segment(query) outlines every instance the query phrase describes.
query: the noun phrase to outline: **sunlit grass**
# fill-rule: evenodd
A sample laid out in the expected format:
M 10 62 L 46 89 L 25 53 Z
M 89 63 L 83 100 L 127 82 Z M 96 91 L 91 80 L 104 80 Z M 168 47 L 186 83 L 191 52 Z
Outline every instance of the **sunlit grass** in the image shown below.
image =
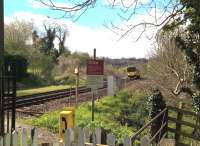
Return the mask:
M 117 94 L 119 96 L 107 96 L 101 99 L 95 101 L 94 116 L 94 120 L 92 123 L 92 115 L 91 111 L 92 105 L 91 101 L 83 103 L 76 107 L 75 114 L 75 125 L 82 128 L 84 127 L 88 127 L 92 128 L 97 127 L 102 127 L 106 132 L 110 133 L 110 132 L 114 134 L 117 139 L 119 143 L 123 141 L 124 136 L 129 136 L 133 135 L 134 132 L 137 131 L 137 125 L 131 126 L 133 127 L 126 125 L 128 124 L 122 125 L 120 122 L 120 114 L 125 107 L 124 108 L 124 104 L 128 103 L 124 100 L 125 92 L 121 92 L 123 93 Z M 46 128 L 55 133 L 58 133 L 59 129 L 59 113 L 64 109 L 61 109 L 56 111 L 47 113 L 39 117 L 35 118 L 31 117 L 20 119 L 18 119 L 18 122 L 21 122 L 25 124 L 28 124 Z M 141 108 L 144 108 L 144 106 L 137 106 L 137 105 L 141 105 L 144 100 L 145 96 L 141 93 L 133 93 L 132 96 L 127 97 L 132 101 L 131 105 L 135 105 L 134 107 L 135 111 L 133 111 L 133 115 L 132 120 L 136 121 L 141 113 Z M 143 120 L 147 119 L 147 115 L 144 115 Z
M 17 96 L 29 95 L 38 93 L 42 93 L 50 91 L 60 90 L 65 89 L 72 87 L 73 86 L 67 85 L 59 85 L 57 86 L 50 86 L 38 88 L 30 89 L 22 90 L 18 90 L 17 92 Z

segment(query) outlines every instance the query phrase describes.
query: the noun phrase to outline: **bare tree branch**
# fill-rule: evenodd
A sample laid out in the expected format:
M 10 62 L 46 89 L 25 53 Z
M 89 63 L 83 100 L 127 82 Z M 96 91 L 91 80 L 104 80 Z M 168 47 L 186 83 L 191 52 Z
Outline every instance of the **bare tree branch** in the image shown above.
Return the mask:
M 176 18 L 177 15 L 180 15 L 184 7 L 180 5 L 180 3 L 176 0 L 150 0 L 146 1 L 140 0 L 127 0 L 129 1 L 121 0 L 107 0 L 108 6 L 110 5 L 111 10 L 112 9 L 117 9 L 121 11 L 117 13 L 119 14 L 118 15 L 122 20 L 122 22 L 127 22 L 132 24 L 128 25 L 125 25 L 123 29 L 119 24 L 114 24 L 112 21 L 112 24 L 105 26 L 109 27 L 115 31 L 116 33 L 121 35 L 120 38 L 121 39 L 130 34 L 137 28 L 141 26 L 143 26 L 141 32 L 137 38 L 135 39 L 137 40 L 142 37 L 145 31 L 149 28 L 161 28 L 172 20 Z M 79 0 L 79 1 L 75 3 L 71 1 L 67 1 L 66 5 L 59 5 L 58 1 L 54 0 L 35 0 L 37 1 L 48 7 L 53 10 L 56 10 L 64 12 L 64 15 L 61 17 L 65 17 L 66 15 L 71 16 L 76 16 L 75 21 L 79 19 L 89 8 L 93 8 L 97 2 L 97 0 L 82 0 L 84 1 Z M 139 14 L 149 14 L 150 17 L 154 17 L 153 21 L 143 20 L 137 23 L 131 23 L 131 21 Z
M 35 0 L 39 2 L 40 2 L 46 6 L 49 7 L 54 10 L 58 10 L 66 12 L 72 12 L 79 11 L 86 8 L 86 9 L 96 3 L 96 0 L 87 0 L 81 3 L 78 3 L 73 6 L 59 6 L 54 2 L 51 0 L 46 1 L 44 0 Z
M 158 36 L 157 41 L 158 45 L 156 49 L 155 47 L 155 52 L 150 59 L 149 64 L 149 71 L 150 77 L 160 85 L 164 86 L 165 90 L 166 89 L 175 96 L 177 96 L 181 93 L 183 88 L 188 88 L 191 84 L 191 74 L 192 76 L 191 67 L 190 69 L 188 63 L 185 59 L 185 55 L 184 52 L 180 51 L 182 50 L 176 46 L 175 41 L 175 36 L 178 35 L 176 30 L 174 32 L 162 34 L 164 33 L 160 32 L 160 36 Z

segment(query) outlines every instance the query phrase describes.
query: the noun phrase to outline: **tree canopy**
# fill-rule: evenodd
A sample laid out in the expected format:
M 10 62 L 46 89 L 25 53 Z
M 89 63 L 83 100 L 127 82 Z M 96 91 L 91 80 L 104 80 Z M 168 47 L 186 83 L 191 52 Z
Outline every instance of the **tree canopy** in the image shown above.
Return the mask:
M 180 0 L 181 3 L 185 8 L 183 12 L 184 16 L 181 21 L 182 23 L 186 28 L 185 27 L 185 32 L 186 36 L 184 37 L 178 36 L 177 39 L 177 45 L 181 46 L 185 52 L 187 56 L 187 58 L 190 64 L 193 65 L 193 70 L 194 74 L 193 78 L 193 82 L 197 90 L 200 90 L 200 9 L 199 11 L 200 4 L 198 0 L 189 0 L 191 1 L 184 0 Z

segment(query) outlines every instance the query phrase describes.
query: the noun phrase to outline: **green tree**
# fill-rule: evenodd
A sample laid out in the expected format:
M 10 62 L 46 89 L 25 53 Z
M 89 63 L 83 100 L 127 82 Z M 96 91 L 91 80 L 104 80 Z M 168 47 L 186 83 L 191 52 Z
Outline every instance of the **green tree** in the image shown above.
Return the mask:
M 56 36 L 56 32 L 55 28 L 51 28 L 50 26 L 47 26 L 47 24 L 44 24 L 45 32 L 45 36 L 40 40 L 42 45 L 41 44 L 41 48 L 42 52 L 43 52 L 48 55 L 52 55 L 51 54 L 55 52 L 53 51 L 51 51 L 55 49 L 54 46 L 54 41 Z
M 184 7 L 182 20 L 181 18 L 179 19 L 185 27 L 185 37 L 180 36 L 177 36 L 177 45 L 181 46 L 185 52 L 186 53 L 188 62 L 192 65 L 193 73 L 193 86 L 194 84 L 192 91 L 193 89 L 193 102 L 195 110 L 198 114 L 200 111 L 200 65 L 200 8 L 199 10 L 200 4 L 198 0 L 189 0 L 191 1 L 185 0 L 180 0 L 181 3 Z M 197 122 L 197 124 L 200 124 L 200 121 L 198 117 Z M 197 133 L 200 133 L 198 130 Z
M 195 86 L 195 87 L 199 92 L 200 88 L 200 46 L 200 8 L 199 10 L 200 4 L 198 0 L 189 0 L 191 1 L 184 0 L 180 0 L 181 4 L 186 8 L 183 11 L 184 16 L 181 22 L 186 28 L 185 27 L 185 32 L 186 36 L 184 37 L 178 36 L 177 39 L 177 45 L 181 46 L 181 47 L 185 52 L 187 56 L 188 61 L 193 67 L 193 74 L 194 72 L 193 78 L 193 82 Z
M 33 24 L 28 22 L 16 20 L 10 23 L 5 25 L 5 39 L 4 37 L 5 43 L 5 51 L 10 54 L 25 55 L 26 57 L 27 50 L 30 46 L 30 42 L 32 34 L 33 26 Z
M 63 24 L 62 25 L 60 24 L 54 24 L 53 27 L 55 28 L 56 32 L 56 38 L 57 38 L 59 42 L 58 44 L 58 48 L 59 56 L 63 54 L 71 54 L 71 52 L 70 52 L 65 44 L 65 42 L 69 32 L 68 33 L 67 26 Z

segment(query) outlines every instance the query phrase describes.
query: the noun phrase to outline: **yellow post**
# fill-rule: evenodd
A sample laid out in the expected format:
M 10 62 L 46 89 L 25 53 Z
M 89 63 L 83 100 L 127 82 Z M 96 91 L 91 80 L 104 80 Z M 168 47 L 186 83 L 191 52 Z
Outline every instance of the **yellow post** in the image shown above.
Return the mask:
M 65 108 L 63 112 L 62 110 L 60 113 L 59 126 L 59 135 L 61 139 L 61 142 L 63 142 L 64 138 L 65 130 L 68 128 L 73 128 L 75 124 L 75 109 L 72 107 L 67 107 L 69 108 Z

